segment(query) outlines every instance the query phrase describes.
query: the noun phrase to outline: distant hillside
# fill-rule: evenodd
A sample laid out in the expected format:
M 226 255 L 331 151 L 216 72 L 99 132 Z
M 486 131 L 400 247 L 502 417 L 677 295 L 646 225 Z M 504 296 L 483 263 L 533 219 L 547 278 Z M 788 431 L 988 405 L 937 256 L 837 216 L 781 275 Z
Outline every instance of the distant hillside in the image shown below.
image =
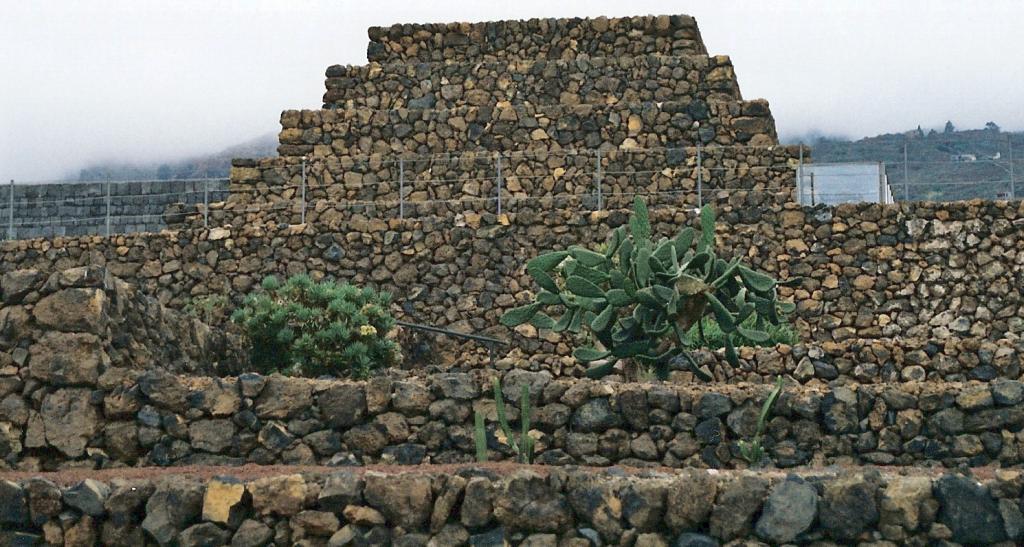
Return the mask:
M 80 181 L 90 181 L 161 180 L 203 178 L 225 178 L 229 175 L 231 159 L 241 157 L 263 157 L 276 155 L 277 133 L 269 133 L 210 155 L 160 163 L 156 162 L 148 164 L 133 164 L 101 163 L 81 169 L 77 175 L 68 178 L 76 178 Z
M 818 135 L 808 135 L 794 140 L 812 146 L 814 162 L 845 162 L 868 161 L 886 163 L 889 182 L 896 199 L 903 199 L 904 161 L 904 144 L 907 149 L 910 200 L 953 200 L 977 197 L 1001 197 L 1009 193 L 1009 142 L 1013 143 L 1014 176 L 1017 198 L 1024 194 L 1024 133 L 1004 132 L 991 121 L 984 129 L 958 131 L 949 123 L 944 130 L 925 131 L 920 128 L 903 133 L 879 135 L 854 141 Z

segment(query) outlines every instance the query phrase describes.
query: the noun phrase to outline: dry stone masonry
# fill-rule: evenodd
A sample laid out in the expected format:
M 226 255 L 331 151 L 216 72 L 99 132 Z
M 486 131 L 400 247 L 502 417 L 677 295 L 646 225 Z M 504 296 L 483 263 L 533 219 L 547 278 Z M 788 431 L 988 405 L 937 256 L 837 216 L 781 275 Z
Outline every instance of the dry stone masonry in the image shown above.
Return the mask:
M 134 546 L 148 544 L 192 546 L 207 545 L 257 546 L 266 545 L 392 545 L 404 547 L 435 545 L 519 545 L 537 547 L 586 547 L 594 545 L 634 545 L 638 547 L 741 545 L 956 545 L 1019 544 L 1024 537 L 1024 520 L 1019 505 L 1024 479 L 1019 470 L 1002 470 L 980 480 L 965 475 L 917 473 L 903 475 L 867 469 L 861 472 L 803 472 L 795 474 L 736 472 L 710 474 L 703 470 L 674 473 L 660 472 L 631 475 L 582 469 L 522 470 L 510 473 L 488 466 L 464 466 L 449 472 L 430 470 L 412 473 L 300 470 L 285 475 L 233 474 L 212 477 L 173 475 L 164 478 L 88 479 L 65 485 L 44 477 L 0 481 L 0 542 L 11 545 L 87 545 Z
M 328 68 L 324 109 L 282 112 L 279 157 L 234 160 L 228 196 L 209 213 L 209 228 L 193 206 L 170 208 L 174 231 L 11 241 L 0 246 L 0 545 L 389 545 L 661 546 L 772 545 L 1014 545 L 1024 543 L 1024 394 L 1023 203 L 999 201 L 803 207 L 793 201 L 793 168 L 807 150 L 779 145 L 767 102 L 742 98 L 730 59 L 708 56 L 694 20 L 687 15 L 412 25 L 370 29 L 369 66 Z M 496 323 L 502 312 L 532 300 L 526 261 L 543 251 L 598 244 L 626 221 L 633 194 L 648 196 L 654 233 L 667 236 L 698 220 L 693 209 L 702 202 L 717 209 L 717 246 L 782 280 L 802 279 L 780 295 L 794 302 L 799 344 L 739 349 L 739 366 L 729 365 L 721 351 L 695 351 L 696 361 L 714 372 L 713 383 L 697 383 L 688 370 L 671 370 L 668 382 L 648 383 L 613 375 L 597 383 L 570 355 L 574 341 L 526 325 L 512 331 Z M 385 371 L 365 381 L 243 373 L 237 341 L 223 324 L 205 325 L 180 311 L 221 294 L 232 308 L 266 276 L 302 274 L 390 290 L 399 318 L 510 339 L 513 349 L 492 363 L 478 351 Z M 492 380 L 498 379 L 516 430 L 522 386 L 529 386 L 530 435 L 536 440 L 535 468 L 518 468 L 498 426 Z M 761 438 L 771 470 L 751 470 L 740 443 L 754 438 L 761 408 L 779 376 L 785 383 Z M 488 465 L 475 465 L 474 412 L 484 414 Z M 400 474 L 388 464 L 424 466 Z
M 611 19 L 538 20 L 446 25 L 403 25 L 370 31 L 369 66 L 328 67 L 323 110 L 292 110 L 281 113 L 280 158 L 236 161 L 225 212 L 270 211 L 277 221 L 287 221 L 291 201 L 320 199 L 346 217 L 365 214 L 414 217 L 449 212 L 496 210 L 499 194 L 508 213 L 528 201 L 547 199 L 547 208 L 622 206 L 638 194 L 651 195 L 651 201 L 675 205 L 699 203 L 698 189 L 765 190 L 792 193 L 794 167 L 802 151 L 796 147 L 779 147 L 773 118 L 765 100 L 743 100 L 729 57 L 708 56 L 692 17 L 676 16 Z

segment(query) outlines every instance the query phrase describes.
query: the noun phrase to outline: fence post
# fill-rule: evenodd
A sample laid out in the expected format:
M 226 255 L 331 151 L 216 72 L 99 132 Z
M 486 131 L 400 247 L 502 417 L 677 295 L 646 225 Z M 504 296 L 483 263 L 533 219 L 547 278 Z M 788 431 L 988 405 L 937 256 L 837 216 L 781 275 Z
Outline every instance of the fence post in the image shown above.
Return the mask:
M 496 205 L 497 211 L 497 215 L 501 215 L 502 211 L 501 202 L 502 178 L 502 164 L 500 151 L 496 155 L 496 175 L 497 197 Z
M 1015 199 L 1015 179 L 1013 155 L 1012 138 L 1008 134 L 1007 138 L 1008 144 L 1009 177 L 1010 181 L 1010 191 L 1009 196 L 1011 201 Z
M 798 158 L 799 156 L 797 172 L 797 190 L 798 192 L 797 201 L 800 205 L 804 205 L 803 195 L 804 197 L 803 188 L 803 174 L 802 172 L 804 160 L 803 144 L 799 144 Z
M 702 147 L 699 142 L 697 145 L 697 205 L 698 209 L 703 208 L 702 193 L 703 179 L 702 156 Z
M 878 163 L 878 203 L 882 204 L 886 204 L 886 197 L 884 179 L 885 181 L 884 168 L 884 163 L 880 161 Z
M 204 229 L 209 227 L 208 221 L 209 214 L 209 179 L 204 179 L 204 191 L 203 195 L 204 203 Z
M 305 224 L 306 208 L 306 179 L 307 175 L 306 170 L 306 156 L 302 156 L 301 191 L 301 199 L 300 222 L 301 224 Z
M 815 201 L 815 174 L 813 170 L 810 174 L 810 189 L 811 205 L 812 207 L 816 205 Z
M 907 141 L 905 139 L 904 146 L 904 201 L 909 201 L 909 183 L 910 185 L 909 176 L 908 149 Z
M 106 186 L 106 218 L 105 222 L 106 232 L 106 236 L 110 237 L 111 233 L 111 181 L 108 179 Z
M 399 157 L 399 182 L 400 186 L 399 193 L 399 213 L 400 219 L 404 219 L 404 158 Z
M 597 210 L 603 210 L 602 182 L 602 155 L 599 147 L 596 152 L 595 180 L 597 196 Z
M 12 178 L 10 181 L 9 205 L 8 226 L 8 230 L 7 232 L 9 241 L 14 239 L 14 194 L 15 188 L 14 181 Z

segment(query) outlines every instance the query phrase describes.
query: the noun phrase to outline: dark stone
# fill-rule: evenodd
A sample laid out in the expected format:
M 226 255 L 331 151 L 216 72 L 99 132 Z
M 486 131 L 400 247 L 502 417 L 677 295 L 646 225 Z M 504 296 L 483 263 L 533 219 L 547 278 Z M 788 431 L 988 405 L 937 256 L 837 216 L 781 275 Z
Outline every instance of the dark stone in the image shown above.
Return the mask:
M 437 101 L 435 96 L 433 93 L 429 93 L 421 97 L 408 100 L 408 108 L 413 109 L 419 109 L 428 110 L 433 108 Z
M 719 547 L 719 543 L 714 539 L 706 535 L 694 533 L 683 533 L 678 536 L 673 543 L 673 547 Z
M 991 386 L 993 398 L 996 404 L 1007 406 L 1017 404 L 1024 400 L 1024 383 L 1012 380 L 994 382 Z
M 155 540 L 162 545 L 169 545 L 177 539 L 179 533 L 199 518 L 202 506 L 204 488 L 194 482 L 184 484 L 169 484 L 161 487 L 151 496 L 146 505 L 146 516 L 142 523 L 142 528 Z
M 711 418 L 698 423 L 694 429 L 696 436 L 707 444 L 719 444 L 722 440 L 723 425 L 721 420 L 717 418 Z
M 253 398 L 259 395 L 266 383 L 267 379 L 263 376 L 256 373 L 244 373 L 238 376 L 239 385 L 243 396 L 249 398 Z
M 588 401 L 575 410 L 571 422 L 572 431 L 583 432 L 601 432 L 621 425 L 621 416 L 613 410 L 608 398 L 596 398 Z
M 764 506 L 763 512 L 756 525 L 755 530 L 758 536 L 774 543 L 789 543 L 811 527 L 817 513 L 818 494 L 814 487 L 799 477 L 791 475 L 773 488 Z
M 730 400 L 727 396 L 716 393 L 705 393 L 699 400 L 696 405 L 694 412 L 699 418 L 703 419 L 721 416 L 729 413 L 732 408 L 732 404 Z
M 879 517 L 879 512 L 876 502 L 877 486 L 858 476 L 849 477 L 826 483 L 819 509 L 819 522 L 831 536 L 843 541 L 854 541 L 864 530 L 874 529 Z
M 41 525 L 51 518 L 58 515 L 63 508 L 62 495 L 60 488 L 50 481 L 39 478 L 33 478 L 24 484 L 23 488 L 28 497 L 29 508 L 32 524 Z
M 250 519 L 243 522 L 233 536 L 231 542 L 231 547 L 259 547 L 267 544 L 273 538 L 273 532 L 271 528 L 259 521 Z
M 507 543 L 504 529 L 499 527 L 479 534 L 471 535 L 469 541 L 470 547 L 506 547 Z
M 393 458 L 395 463 L 403 465 L 417 465 L 423 462 L 426 455 L 426 447 L 420 444 L 406 443 L 388 447 L 383 450 L 383 456 Z
M 29 521 L 29 509 L 26 496 L 24 490 L 16 483 L 9 481 L 0 481 L 0 524 L 9 524 L 17 526 L 27 525 Z
M 351 384 L 341 384 L 333 387 L 319 394 L 317 399 L 324 421 L 333 428 L 348 428 L 360 423 L 367 413 L 365 392 L 359 385 Z
M 984 486 L 967 477 L 956 475 L 945 475 L 933 483 L 933 491 L 940 504 L 938 520 L 953 532 L 953 541 L 963 544 L 986 544 L 1004 541 L 1006 537 L 1003 520 L 997 503 Z
M 215 547 L 227 544 L 233 535 L 230 532 L 221 528 L 215 524 L 207 522 L 192 526 L 182 532 L 179 536 L 178 543 L 179 547 Z
M 91 479 L 87 479 L 64 491 L 63 495 L 63 499 L 66 504 L 77 509 L 83 513 L 92 516 L 100 516 L 105 512 L 104 503 L 110 492 L 110 488 L 105 484 Z

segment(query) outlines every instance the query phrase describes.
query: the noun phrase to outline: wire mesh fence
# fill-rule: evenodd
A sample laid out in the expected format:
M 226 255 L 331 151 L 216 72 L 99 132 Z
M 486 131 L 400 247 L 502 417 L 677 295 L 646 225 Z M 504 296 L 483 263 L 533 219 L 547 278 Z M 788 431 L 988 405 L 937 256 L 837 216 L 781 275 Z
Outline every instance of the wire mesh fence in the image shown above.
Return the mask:
M 698 146 L 671 148 L 526 150 L 500 153 L 484 152 L 296 158 L 276 178 L 229 185 L 228 179 L 32 184 L 10 182 L 7 199 L 0 198 L 0 222 L 6 221 L 6 238 L 156 231 L 187 216 L 207 227 L 238 220 L 237 215 L 273 212 L 281 222 L 305 223 L 309 214 L 333 209 L 370 217 L 403 219 L 464 213 L 512 213 L 524 208 L 598 210 L 628 207 L 636 195 L 656 204 L 698 208 L 708 201 L 751 190 L 773 193 L 809 205 L 867 201 L 885 203 L 910 199 L 1015 199 L 1017 179 L 1024 158 L 1014 159 L 1012 147 L 996 158 L 960 157 L 942 161 L 906 158 L 903 162 L 846 162 L 810 163 L 802 147 Z M 916 180 L 914 165 L 934 165 L 943 175 Z M 990 176 L 995 168 L 1004 175 Z

